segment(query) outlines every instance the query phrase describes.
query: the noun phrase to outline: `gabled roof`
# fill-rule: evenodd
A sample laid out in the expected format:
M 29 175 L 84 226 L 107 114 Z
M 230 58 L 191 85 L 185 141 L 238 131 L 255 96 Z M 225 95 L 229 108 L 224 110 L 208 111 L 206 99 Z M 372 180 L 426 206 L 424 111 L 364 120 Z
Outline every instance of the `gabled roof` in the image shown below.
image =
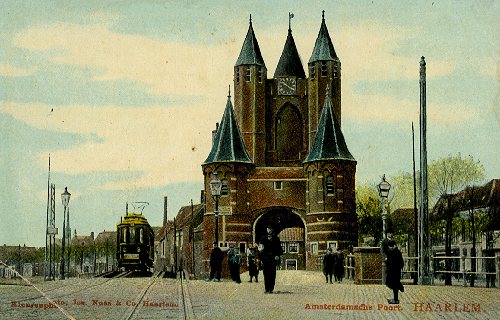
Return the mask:
M 275 71 L 274 78 L 288 76 L 294 76 L 300 78 L 305 78 L 305 74 L 300 57 L 298 52 L 293 38 L 291 29 L 289 29 L 287 38 L 279 61 Z
M 246 65 L 256 65 L 265 66 L 264 60 L 263 60 L 258 42 L 255 36 L 251 20 L 251 15 L 250 18 L 249 28 L 245 39 L 239 56 L 236 62 L 235 66 Z
M 334 48 L 330 37 L 326 25 L 324 17 L 324 11 L 323 16 L 322 23 L 320 29 L 309 63 L 313 63 L 317 61 L 326 61 L 339 60 Z
M 204 163 L 205 164 L 220 162 L 229 162 L 252 163 L 245 147 L 234 113 L 232 104 L 229 95 L 228 97 L 226 107 L 220 124 L 214 138 L 214 142 L 210 153 Z
M 340 159 L 354 161 L 355 160 L 349 151 L 339 125 L 333 112 L 331 100 L 327 89 L 326 97 L 325 101 L 315 137 L 314 141 L 304 162 L 309 162 L 321 160 L 327 160 Z
M 116 231 L 102 231 L 104 232 L 100 232 L 95 239 L 95 243 L 97 244 L 104 243 L 114 243 L 116 240 Z

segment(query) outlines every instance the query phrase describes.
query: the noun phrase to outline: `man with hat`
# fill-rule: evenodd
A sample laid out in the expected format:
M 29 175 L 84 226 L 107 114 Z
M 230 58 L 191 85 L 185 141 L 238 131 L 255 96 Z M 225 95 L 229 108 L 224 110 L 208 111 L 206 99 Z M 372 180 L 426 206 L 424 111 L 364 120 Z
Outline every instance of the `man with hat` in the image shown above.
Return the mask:
M 220 281 L 221 275 L 223 256 L 222 250 L 218 246 L 217 242 L 213 242 L 213 248 L 211 252 L 210 259 L 210 274 L 209 279 L 206 280 L 209 281 L 216 281 L 214 280 Z
M 259 246 L 260 258 L 263 264 L 263 270 L 265 286 L 265 293 L 272 293 L 274 289 L 276 276 L 276 268 L 280 260 L 280 256 L 282 255 L 282 250 L 281 243 L 279 237 L 275 235 L 273 231 L 273 227 L 269 225 L 266 230 L 266 235 L 260 240 Z

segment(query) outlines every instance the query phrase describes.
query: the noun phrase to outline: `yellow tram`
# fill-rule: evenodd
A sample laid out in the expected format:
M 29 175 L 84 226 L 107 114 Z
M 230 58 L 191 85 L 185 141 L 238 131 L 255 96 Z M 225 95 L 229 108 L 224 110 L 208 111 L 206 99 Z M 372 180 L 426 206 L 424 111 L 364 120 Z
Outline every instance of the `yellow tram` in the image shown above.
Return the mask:
M 154 233 L 146 218 L 142 214 L 139 214 L 134 212 L 128 213 L 128 211 L 117 226 L 117 255 L 118 269 L 148 271 L 153 267 L 154 255 Z

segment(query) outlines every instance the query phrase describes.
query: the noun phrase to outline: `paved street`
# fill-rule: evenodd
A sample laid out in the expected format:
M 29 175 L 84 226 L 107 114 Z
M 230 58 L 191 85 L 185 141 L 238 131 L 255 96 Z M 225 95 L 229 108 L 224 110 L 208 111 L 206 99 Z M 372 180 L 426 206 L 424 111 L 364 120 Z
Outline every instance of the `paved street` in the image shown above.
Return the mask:
M 274 294 L 264 294 L 263 278 L 259 283 L 249 283 L 247 274 L 242 275 L 243 283 L 239 284 L 226 280 L 219 282 L 206 282 L 202 280 L 190 280 L 182 286 L 179 281 L 172 279 L 131 278 L 111 279 L 96 278 L 46 282 L 40 279 L 34 279 L 34 284 L 48 297 L 59 304 L 63 311 L 55 308 L 31 286 L 21 285 L 0 285 L 0 319 L 63 319 L 72 317 L 76 319 L 178 319 L 184 318 L 209 319 L 261 319 L 265 317 L 271 319 L 451 319 L 500 319 L 499 289 L 407 285 L 405 292 L 400 295 L 401 304 L 397 306 L 387 304 L 386 299 L 391 297 L 391 291 L 382 285 L 355 285 L 348 281 L 338 284 L 326 284 L 321 273 L 304 271 L 278 271 L 277 282 Z

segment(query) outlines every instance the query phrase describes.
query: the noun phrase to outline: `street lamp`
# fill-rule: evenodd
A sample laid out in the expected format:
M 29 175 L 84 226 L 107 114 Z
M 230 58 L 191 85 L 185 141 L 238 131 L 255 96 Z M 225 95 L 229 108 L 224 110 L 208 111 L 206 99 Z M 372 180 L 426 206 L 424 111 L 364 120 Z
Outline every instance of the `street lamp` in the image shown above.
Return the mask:
M 221 193 L 222 185 L 222 181 L 218 178 L 217 174 L 219 173 L 215 172 L 214 172 L 212 176 L 212 180 L 210 182 L 210 187 L 211 193 L 215 203 L 214 211 L 215 227 L 215 241 L 219 246 L 218 237 L 218 199 Z
M 377 187 L 378 187 L 379 196 L 381 197 L 382 213 L 382 221 L 383 231 L 382 238 L 383 236 L 382 244 L 381 249 L 382 247 L 382 283 L 385 284 L 386 282 L 386 254 L 384 246 L 386 245 L 387 234 L 386 233 L 386 203 L 389 193 L 391 186 L 387 181 L 384 174 L 381 181 Z
M 66 220 L 67 210 L 71 194 L 67 191 L 67 187 L 65 187 L 65 191 L 61 194 L 62 203 L 64 208 L 63 219 L 63 232 L 61 262 L 61 270 L 60 279 L 63 280 L 65 279 L 65 244 L 67 239 L 66 234 Z M 68 220 L 69 222 L 69 218 L 68 216 Z

